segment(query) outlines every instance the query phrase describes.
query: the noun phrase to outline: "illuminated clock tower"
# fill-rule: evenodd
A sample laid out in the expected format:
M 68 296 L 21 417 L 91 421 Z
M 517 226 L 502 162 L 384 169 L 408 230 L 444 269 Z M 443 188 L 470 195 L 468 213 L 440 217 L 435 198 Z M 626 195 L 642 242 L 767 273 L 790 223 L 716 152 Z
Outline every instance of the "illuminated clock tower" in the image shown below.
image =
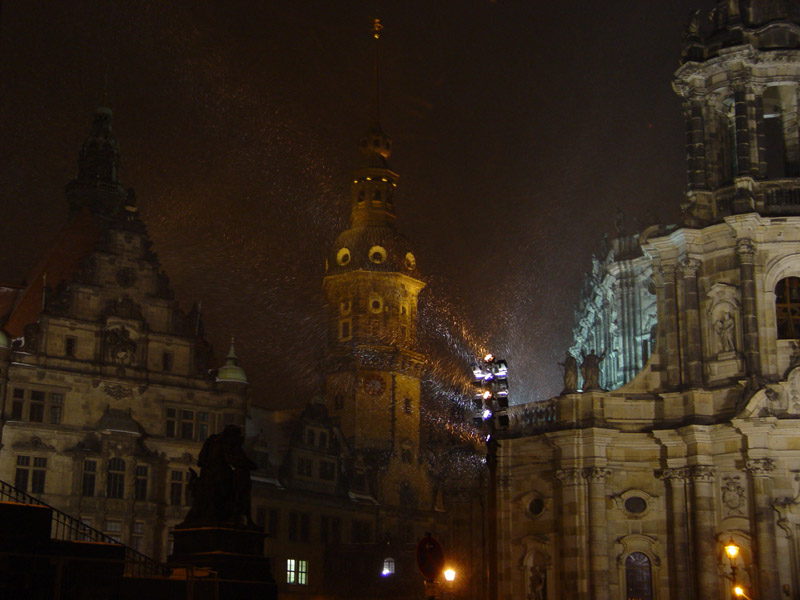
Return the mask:
M 415 351 L 418 295 L 425 285 L 418 277 L 416 261 L 409 242 L 396 228 L 395 200 L 398 176 L 388 165 L 393 142 L 380 128 L 377 112 L 373 124 L 360 140 L 362 166 L 355 171 L 350 190 L 350 227 L 340 233 L 328 255 L 323 285 L 328 305 L 328 340 L 326 358 L 326 400 L 330 412 L 339 422 L 344 435 L 353 449 L 367 460 L 366 469 L 380 469 L 380 494 L 386 503 L 409 502 L 408 495 L 415 496 L 422 502 L 425 495 L 420 456 L 420 373 L 424 357 Z M 380 26 L 377 22 L 373 32 L 377 41 Z

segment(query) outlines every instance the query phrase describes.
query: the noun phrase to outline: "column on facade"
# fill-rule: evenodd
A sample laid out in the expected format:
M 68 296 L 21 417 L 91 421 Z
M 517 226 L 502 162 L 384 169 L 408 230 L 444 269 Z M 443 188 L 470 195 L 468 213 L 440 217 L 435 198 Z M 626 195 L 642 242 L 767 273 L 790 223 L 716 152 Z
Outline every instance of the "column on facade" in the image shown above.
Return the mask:
M 748 239 L 740 239 L 737 244 L 736 249 L 740 265 L 740 290 L 742 302 L 742 324 L 744 339 L 744 347 L 747 375 L 760 375 L 760 357 L 758 323 L 755 295 L 755 277 L 754 260 L 755 250 L 752 241 Z
M 734 120 L 736 135 L 736 144 L 737 172 L 738 176 L 748 176 L 751 174 L 750 157 L 750 129 L 748 115 L 748 110 L 747 91 L 742 87 L 735 89 L 733 94 L 734 106 Z
M 675 265 L 662 265 L 658 270 L 663 286 L 663 332 L 665 347 L 663 357 L 667 374 L 667 383 L 669 387 L 675 388 L 680 385 L 680 366 L 679 337 Z
M 718 580 L 716 560 L 715 515 L 715 492 L 714 488 L 715 476 L 715 467 L 706 465 L 694 465 L 690 471 L 692 482 L 692 520 L 693 544 L 695 555 L 695 599 L 700 600 L 718 600 Z
M 702 99 L 695 98 L 685 103 L 683 109 L 686 122 L 687 180 L 690 189 L 703 189 L 707 187 L 706 174 L 705 129 L 705 122 Z
M 605 480 L 612 473 L 609 469 L 601 467 L 590 467 L 583 470 L 588 484 L 589 537 L 590 557 L 589 563 L 590 571 L 591 596 L 593 600 L 609 600 L 609 564 L 606 513 L 605 504 Z
M 692 258 L 687 258 L 681 264 L 684 286 L 684 294 L 686 329 L 686 366 L 688 382 L 693 387 L 700 387 L 703 383 L 702 346 L 701 348 L 699 303 L 697 280 L 697 273 L 701 265 L 700 261 Z
M 746 469 L 750 475 L 752 485 L 755 523 L 756 545 L 757 583 L 759 590 L 759 597 L 763 600 L 780 597 L 780 593 L 777 566 L 777 553 L 773 503 L 773 484 L 771 472 L 775 469 L 774 461 L 768 458 L 746 460 Z
M 586 597 L 588 590 L 586 572 L 584 566 L 585 561 L 583 540 L 585 533 L 582 483 L 583 479 L 581 469 L 576 468 L 558 469 L 555 474 L 561 485 L 561 511 L 559 527 L 560 543 L 560 557 L 561 569 L 559 575 L 559 588 L 560 596 L 566 598 L 575 598 Z
M 669 545 L 670 553 L 670 587 L 672 600 L 693 600 L 693 587 L 691 582 L 692 548 L 689 542 L 689 513 L 687 505 L 687 483 L 689 476 L 689 468 L 668 468 L 660 472 L 659 477 L 667 482 L 668 490 L 668 527 L 671 537 Z
M 756 162 L 753 166 L 752 173 L 754 177 L 766 178 L 768 172 L 766 144 L 766 129 L 764 116 L 763 95 L 763 87 L 754 87 L 754 98 L 753 103 L 756 131 L 755 137 L 756 147 L 754 154 L 756 158 Z

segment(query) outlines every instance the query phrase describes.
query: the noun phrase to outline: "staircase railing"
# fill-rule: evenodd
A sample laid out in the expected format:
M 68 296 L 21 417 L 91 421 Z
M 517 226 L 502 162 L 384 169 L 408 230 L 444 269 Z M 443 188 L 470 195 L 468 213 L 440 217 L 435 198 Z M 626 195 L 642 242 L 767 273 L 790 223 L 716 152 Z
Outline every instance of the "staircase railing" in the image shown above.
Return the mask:
M 142 577 L 167 576 L 169 571 L 165 565 L 143 554 L 113 538 L 54 507 L 40 500 L 4 481 L 0 480 L 0 502 L 8 501 L 25 504 L 42 506 L 52 510 L 51 533 L 51 538 L 66 541 L 79 541 L 96 542 L 123 546 L 125 555 L 125 575 L 131 577 Z

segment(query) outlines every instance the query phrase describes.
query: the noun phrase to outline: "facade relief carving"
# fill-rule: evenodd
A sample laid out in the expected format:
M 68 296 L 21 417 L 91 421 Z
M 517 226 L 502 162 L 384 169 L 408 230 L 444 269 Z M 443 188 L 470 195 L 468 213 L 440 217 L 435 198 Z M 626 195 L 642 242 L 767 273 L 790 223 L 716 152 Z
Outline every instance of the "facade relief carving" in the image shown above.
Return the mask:
M 714 466 L 706 465 L 693 465 L 690 470 L 690 474 L 693 481 L 707 483 L 713 483 L 716 478 L 716 470 Z
M 575 468 L 571 468 L 567 469 L 558 469 L 556 472 L 556 478 L 564 485 L 576 485 L 580 484 L 583 478 L 581 469 Z
M 103 389 L 104 393 L 109 396 L 117 400 L 121 400 L 130 397 L 134 394 L 132 390 L 120 385 L 105 385 Z
M 116 327 L 118 328 L 108 329 L 104 334 L 104 344 L 106 360 L 110 362 L 127 365 L 133 364 L 136 357 L 137 344 L 131 337 L 130 332 L 124 327 Z
M 745 463 L 745 469 L 754 476 L 770 476 L 771 472 L 775 469 L 775 463 L 773 459 L 769 458 L 760 458 L 758 459 L 748 459 Z
M 722 476 L 721 496 L 722 504 L 728 515 L 740 515 L 745 514 L 747 498 L 741 475 L 735 474 Z

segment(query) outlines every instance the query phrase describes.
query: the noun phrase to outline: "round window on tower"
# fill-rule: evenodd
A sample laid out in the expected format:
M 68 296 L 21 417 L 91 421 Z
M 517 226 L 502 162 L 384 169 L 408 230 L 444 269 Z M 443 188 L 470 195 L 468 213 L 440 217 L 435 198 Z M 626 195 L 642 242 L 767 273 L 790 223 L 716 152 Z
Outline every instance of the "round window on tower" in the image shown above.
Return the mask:
M 370 248 L 369 253 L 369 257 L 370 261 L 376 264 L 380 264 L 386 261 L 387 253 L 384 247 L 376 245 Z
M 347 265 L 350 261 L 351 255 L 350 257 L 350 252 L 348 248 L 341 248 L 337 253 L 337 263 L 341 266 Z
M 416 261 L 414 256 L 411 252 L 407 252 L 405 256 L 405 265 L 408 270 L 412 270 L 414 269 L 416 265 Z
M 369 307 L 370 311 L 374 313 L 378 313 L 382 312 L 383 308 L 383 302 L 381 297 L 374 295 L 370 297 L 369 303 Z

